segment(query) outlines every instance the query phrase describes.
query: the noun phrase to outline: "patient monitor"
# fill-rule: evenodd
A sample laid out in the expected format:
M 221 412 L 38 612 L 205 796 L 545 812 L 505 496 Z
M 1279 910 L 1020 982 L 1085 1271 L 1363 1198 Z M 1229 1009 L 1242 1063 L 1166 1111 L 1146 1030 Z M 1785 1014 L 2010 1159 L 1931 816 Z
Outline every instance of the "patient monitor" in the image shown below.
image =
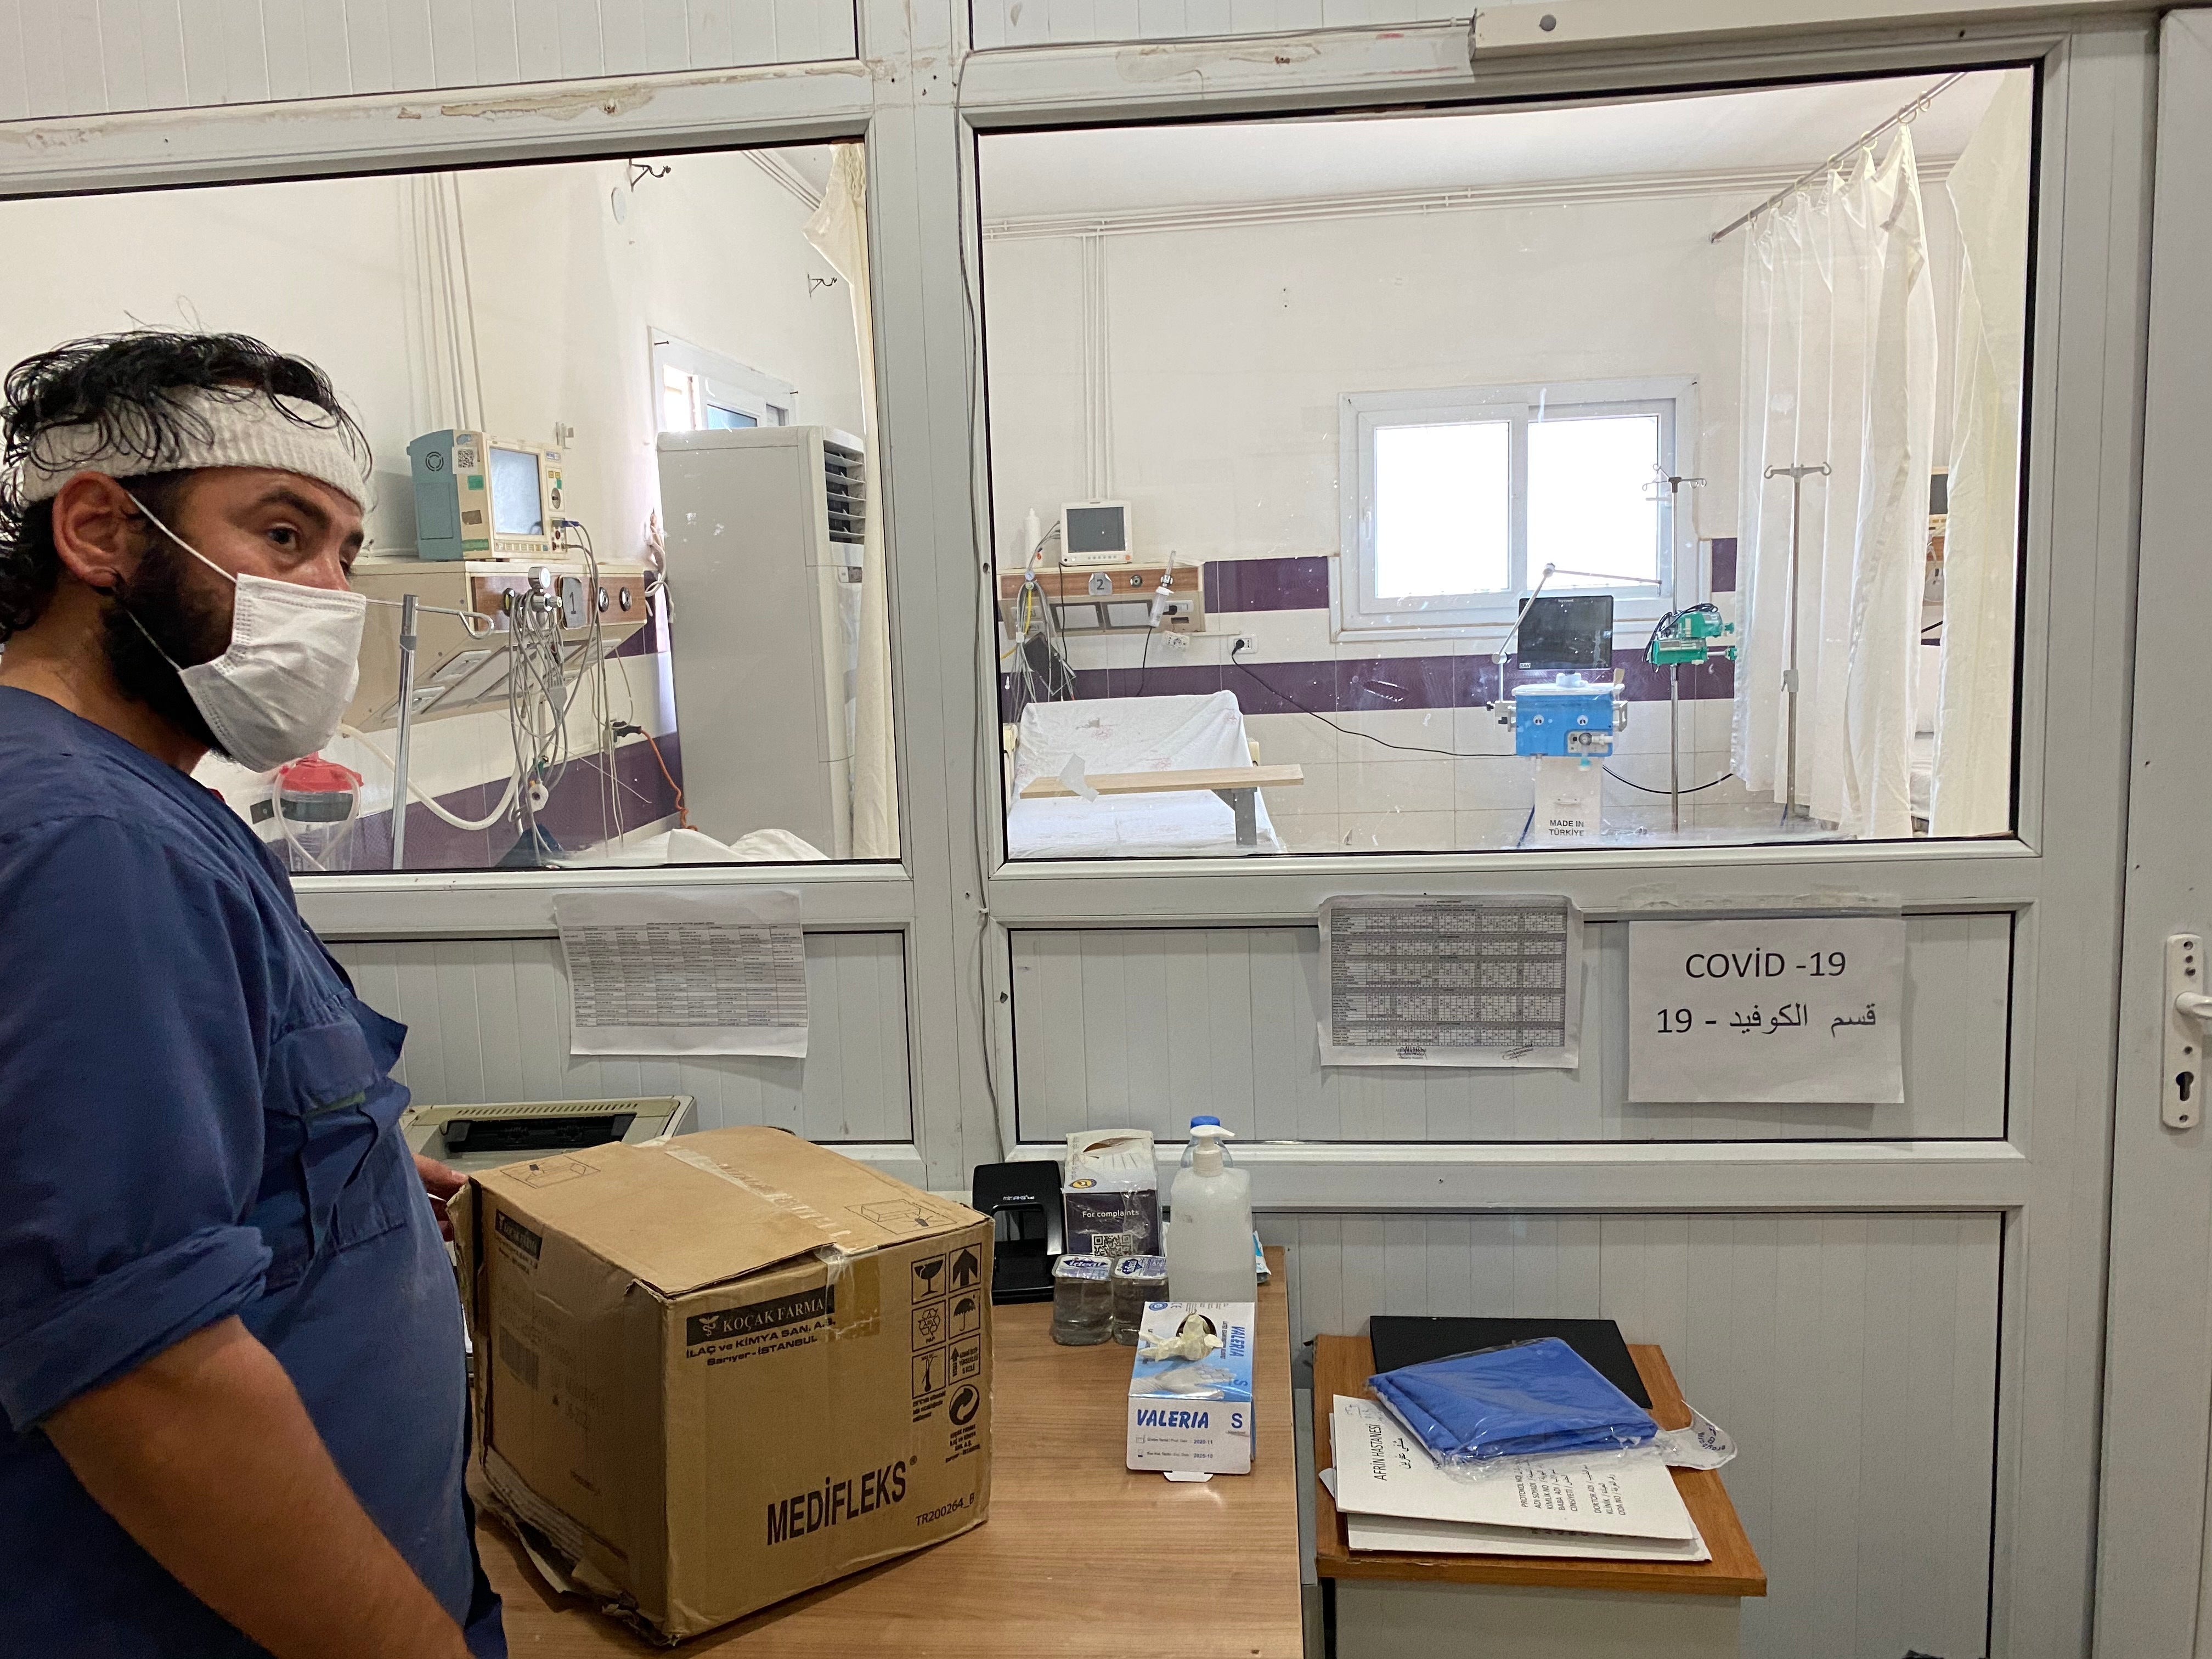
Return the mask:
M 423 560 L 447 562 L 473 558 L 549 558 L 556 551 L 555 523 L 562 504 L 562 451 L 552 447 L 488 437 L 480 432 L 448 429 L 422 434 L 408 445 L 416 501 L 417 548 Z
M 1130 533 L 1128 504 L 1125 501 L 1092 501 L 1062 505 L 1060 567 L 1069 568 L 1127 565 L 1134 562 Z

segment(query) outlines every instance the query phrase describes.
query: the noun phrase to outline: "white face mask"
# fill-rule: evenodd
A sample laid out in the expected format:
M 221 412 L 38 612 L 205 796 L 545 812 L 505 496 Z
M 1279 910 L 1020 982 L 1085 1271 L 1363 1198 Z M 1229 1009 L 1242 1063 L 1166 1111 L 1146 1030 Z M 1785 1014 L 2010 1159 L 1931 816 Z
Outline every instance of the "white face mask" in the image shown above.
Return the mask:
M 248 574 L 233 575 L 192 547 L 138 502 L 149 520 L 191 556 L 235 585 L 232 641 L 222 657 L 178 671 L 187 693 L 226 753 L 248 769 L 268 771 L 319 750 L 331 740 L 356 690 L 367 601 L 361 594 L 304 586 Z

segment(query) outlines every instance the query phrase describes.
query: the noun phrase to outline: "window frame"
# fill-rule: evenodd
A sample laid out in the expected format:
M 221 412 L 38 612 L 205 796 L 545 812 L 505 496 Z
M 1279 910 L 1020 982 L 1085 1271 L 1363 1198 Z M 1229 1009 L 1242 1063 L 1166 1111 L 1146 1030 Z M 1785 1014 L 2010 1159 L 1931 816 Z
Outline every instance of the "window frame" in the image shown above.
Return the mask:
M 760 428 L 793 424 L 799 389 L 793 384 L 730 357 L 692 343 L 663 329 L 653 328 L 649 336 L 653 404 L 657 430 L 665 433 L 664 394 L 671 371 L 690 377 L 693 430 L 706 429 L 705 408 L 708 403 L 750 416 Z
M 1695 476 L 1698 427 L 1696 375 L 1658 375 L 1632 379 L 1345 393 L 1339 398 L 1340 545 L 1331 566 L 1330 632 L 1333 642 L 1466 636 L 1494 641 L 1504 638 L 1533 586 L 1528 544 L 1528 428 L 1540 421 L 1612 414 L 1656 414 L 1661 421 L 1660 467 L 1670 475 Z M 1502 417 L 1510 424 L 1508 582 L 1503 590 L 1460 596 L 1467 604 L 1395 608 L 1374 592 L 1375 434 L 1379 428 L 1470 422 Z M 1656 586 L 1564 580 L 1546 584 L 1547 595 L 1611 594 L 1616 599 L 1616 626 L 1650 625 L 1679 602 L 1680 576 L 1698 568 L 1692 514 L 1677 514 L 1670 494 L 1659 501 L 1659 570 Z

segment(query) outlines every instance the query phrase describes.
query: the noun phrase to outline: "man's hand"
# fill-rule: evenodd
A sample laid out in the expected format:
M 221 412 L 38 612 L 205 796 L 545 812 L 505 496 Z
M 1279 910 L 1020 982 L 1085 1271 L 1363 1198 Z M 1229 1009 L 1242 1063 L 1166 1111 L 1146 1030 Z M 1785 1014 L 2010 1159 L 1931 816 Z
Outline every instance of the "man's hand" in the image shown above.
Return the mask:
M 420 1180 L 431 1200 L 444 1238 L 450 1243 L 454 1236 L 447 1208 L 447 1202 L 467 1184 L 467 1176 L 447 1165 L 416 1152 L 414 1157 Z
M 232 1316 L 187 1337 L 122 1377 L 73 1400 L 46 1421 L 45 1431 L 89 1494 L 185 1587 L 280 1659 L 468 1659 L 461 1632 L 353 1496 L 277 1359 Z

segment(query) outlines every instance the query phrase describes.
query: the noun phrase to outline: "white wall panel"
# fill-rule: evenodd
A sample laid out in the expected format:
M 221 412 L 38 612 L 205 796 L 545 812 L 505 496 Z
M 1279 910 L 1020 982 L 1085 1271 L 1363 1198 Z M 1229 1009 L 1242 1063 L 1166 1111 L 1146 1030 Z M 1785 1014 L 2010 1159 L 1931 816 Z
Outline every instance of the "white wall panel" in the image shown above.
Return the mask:
M 1994 1448 L 2001 1219 L 1995 1215 L 1422 1216 L 1262 1215 L 1262 1237 L 1286 1248 L 1294 1344 L 1322 1334 L 1359 1334 L 1371 1313 L 1612 1317 L 1630 1341 L 1661 1345 L 1688 1399 L 1735 1436 L 1741 1453 L 1723 1476 L 1769 1576 L 1769 1596 L 1744 1603 L 1744 1659 L 1893 1659 L 1909 1650 L 1967 1656 L 1985 1651 Z
M 642 1094 L 688 1093 L 696 1097 L 697 1128 L 769 1123 L 822 1142 L 906 1142 L 912 1139 L 902 937 L 896 933 L 811 933 L 805 937 L 811 1029 L 808 1058 L 710 1057 L 666 1060 L 576 1058 L 569 1055 L 567 983 L 557 940 L 548 939 L 352 942 L 332 945 L 366 1002 L 410 1027 L 398 1076 L 424 1103 L 574 1099 Z
M 1465 19 L 1463 0 L 971 0 L 971 20 L 976 49 L 1098 42 L 1202 38 L 1332 28 L 1373 28 Z
M 1323 1004 L 1317 932 L 1307 927 L 1017 931 L 1012 934 L 1017 1085 L 1023 1139 L 1051 1140 L 1079 1128 L 1137 1126 L 1179 1139 L 1193 1113 L 1213 1111 L 1240 1137 L 1297 1140 L 1594 1141 L 1997 1138 L 2004 1133 L 2011 919 L 2006 913 L 1911 917 L 1904 1034 L 1906 1099 L 1901 1106 L 1638 1106 L 1627 1103 L 1626 924 L 1601 922 L 1586 927 L 1583 1059 L 1578 1072 L 1320 1067 L 1316 1028 Z
M 858 36 L 853 0 L 0 0 L 0 121 L 398 92 L 532 83 L 654 71 L 699 70 L 854 58 Z

